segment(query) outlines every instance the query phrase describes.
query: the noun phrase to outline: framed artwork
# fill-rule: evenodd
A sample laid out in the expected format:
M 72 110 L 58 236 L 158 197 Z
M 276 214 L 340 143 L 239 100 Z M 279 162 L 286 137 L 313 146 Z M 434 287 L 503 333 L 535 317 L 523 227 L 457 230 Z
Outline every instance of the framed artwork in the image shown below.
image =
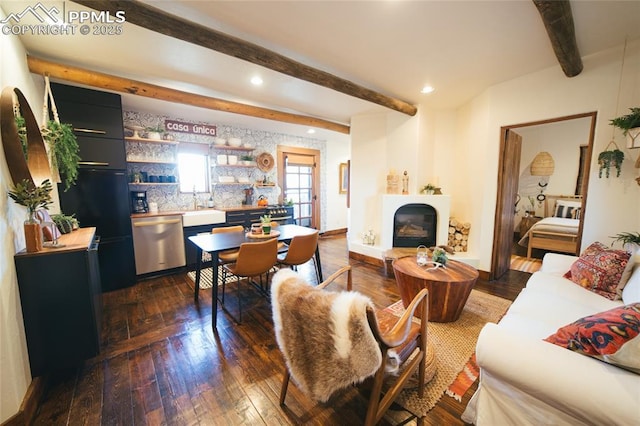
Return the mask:
M 346 163 L 340 163 L 339 168 L 339 185 L 340 183 L 339 192 L 341 194 L 346 194 L 348 190 L 349 184 L 349 171 L 348 164 Z

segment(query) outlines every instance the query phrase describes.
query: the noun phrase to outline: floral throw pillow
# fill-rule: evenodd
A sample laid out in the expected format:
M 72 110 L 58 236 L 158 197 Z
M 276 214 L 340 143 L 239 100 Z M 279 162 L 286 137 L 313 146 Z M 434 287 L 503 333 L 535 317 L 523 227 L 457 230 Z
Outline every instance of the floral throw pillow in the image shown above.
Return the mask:
M 624 250 L 619 250 L 611 249 L 599 242 L 595 242 L 587 247 L 576 261 L 572 265 L 569 271 L 565 273 L 564 277 L 585 288 L 612 300 L 621 298 L 616 291 L 620 280 L 630 258 L 630 254 Z
M 640 302 L 628 305 L 617 307 L 613 309 L 582 318 L 561 328 L 555 333 L 544 340 L 567 349 L 583 354 L 626 369 L 640 375 Z

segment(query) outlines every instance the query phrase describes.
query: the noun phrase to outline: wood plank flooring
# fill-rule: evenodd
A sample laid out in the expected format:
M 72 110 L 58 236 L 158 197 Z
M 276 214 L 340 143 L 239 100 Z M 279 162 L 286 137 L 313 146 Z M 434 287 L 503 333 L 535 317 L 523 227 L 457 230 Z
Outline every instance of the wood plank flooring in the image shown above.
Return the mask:
M 38 425 L 226 425 L 261 424 L 271 425 L 312 424 L 333 425 L 362 424 L 366 411 L 366 400 L 353 388 L 324 404 L 314 404 L 303 396 L 294 385 L 290 385 L 285 408 L 279 407 L 279 395 L 284 363 L 274 338 L 269 302 L 250 287 L 243 288 L 243 323 L 239 326 L 219 308 L 217 334 L 213 334 L 211 326 L 211 290 L 201 290 L 199 306 L 193 303 L 193 283 L 184 273 L 141 281 L 132 287 L 104 294 L 102 353 L 76 369 L 57 373 L 51 380 L 35 421 Z M 395 281 L 385 277 L 383 268 L 352 261 L 354 289 L 370 296 L 377 306 L 384 307 L 400 299 Z M 460 416 L 475 388 L 475 384 L 459 403 L 445 395 L 427 417 L 425 425 L 461 425 Z M 346 239 L 343 235 L 320 238 L 323 273 L 327 277 L 348 262 Z M 529 274 L 510 270 L 501 280 L 490 282 L 478 281 L 475 288 L 513 300 L 524 286 Z M 299 271 L 313 278 L 313 268 L 308 263 Z M 344 280 L 330 288 L 346 288 Z M 228 293 L 228 302 L 235 300 L 235 293 Z

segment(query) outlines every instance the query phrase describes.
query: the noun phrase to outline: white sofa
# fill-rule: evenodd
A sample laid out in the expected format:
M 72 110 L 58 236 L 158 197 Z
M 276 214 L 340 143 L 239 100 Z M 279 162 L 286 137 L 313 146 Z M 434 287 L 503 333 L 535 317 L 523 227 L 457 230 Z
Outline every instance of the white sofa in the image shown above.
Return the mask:
M 461 419 L 479 426 L 488 425 L 636 425 L 640 424 L 640 375 L 542 340 L 564 326 L 580 318 L 624 305 L 640 302 L 640 268 L 637 263 L 622 294 L 622 300 L 613 301 L 585 289 L 563 277 L 577 257 L 558 254 L 546 254 L 540 271 L 533 274 L 520 294 L 498 324 L 487 324 L 480 333 L 476 350 L 477 361 L 480 368 L 480 382 Z

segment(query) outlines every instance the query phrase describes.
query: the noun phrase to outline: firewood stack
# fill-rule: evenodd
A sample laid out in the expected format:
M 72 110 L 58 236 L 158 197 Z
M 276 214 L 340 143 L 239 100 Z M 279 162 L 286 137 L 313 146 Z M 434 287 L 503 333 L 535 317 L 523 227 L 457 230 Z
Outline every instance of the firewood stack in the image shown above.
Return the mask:
M 456 218 L 452 217 L 449 222 L 448 237 L 448 245 L 452 247 L 455 252 L 466 252 L 467 250 L 468 237 L 470 230 L 471 223 L 458 221 Z

